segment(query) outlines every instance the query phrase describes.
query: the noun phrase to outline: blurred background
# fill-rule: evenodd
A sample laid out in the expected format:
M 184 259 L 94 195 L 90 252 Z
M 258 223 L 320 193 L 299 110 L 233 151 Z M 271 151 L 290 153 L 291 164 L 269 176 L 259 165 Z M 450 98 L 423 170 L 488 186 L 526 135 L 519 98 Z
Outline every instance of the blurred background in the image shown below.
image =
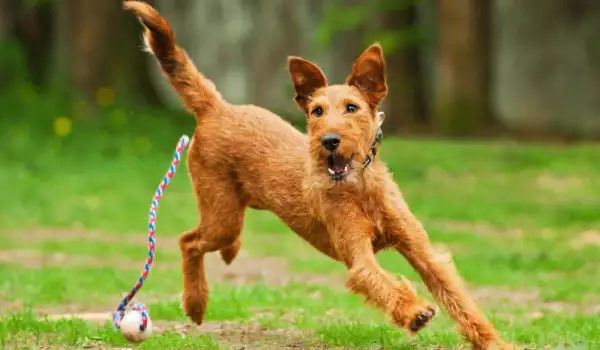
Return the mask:
M 295 105 L 286 62 L 287 55 L 299 55 L 320 65 L 331 82 L 342 83 L 359 54 L 376 40 L 383 45 L 387 61 L 389 90 L 381 155 L 415 214 L 425 224 L 437 249 L 449 250 L 477 301 L 483 304 L 508 340 L 553 348 L 590 345 L 589 349 L 600 349 L 600 253 L 600 146 L 600 89 L 600 0 L 151 0 L 152 4 L 172 23 L 178 42 L 230 102 L 255 104 L 269 108 L 303 130 L 305 118 Z M 131 14 L 123 12 L 121 0 L 0 0 L 0 219 L 0 344 L 27 344 L 87 347 L 90 342 L 123 346 L 123 338 L 110 327 L 97 330 L 81 323 L 39 323 L 29 314 L 6 320 L 4 312 L 30 306 L 39 314 L 110 310 L 138 275 L 146 250 L 144 239 L 149 202 L 168 165 L 179 136 L 192 133 L 196 122 L 184 109 L 151 56 L 142 51 L 141 26 Z M 241 255 L 228 271 L 214 253 L 208 270 L 216 283 L 207 316 L 208 322 L 257 319 L 270 330 L 292 326 L 317 333 L 319 345 L 373 348 L 373 339 L 387 345 L 407 341 L 456 349 L 462 344 L 449 319 L 442 314 L 429 331 L 412 341 L 388 326 L 383 316 L 343 290 L 344 266 L 326 258 L 296 236 L 271 212 L 247 209 Z M 158 262 L 143 292 L 143 302 L 150 302 L 153 320 L 188 322 L 180 307 L 181 279 L 177 235 L 199 224 L 195 197 L 182 165 L 160 207 Z M 418 282 L 419 276 L 394 252 L 383 253 L 377 259 L 385 269 Z M 155 337 L 145 349 L 205 348 L 178 334 Z M 277 344 L 267 348 L 286 348 L 289 339 L 276 332 Z M 298 282 L 281 288 L 273 281 L 290 281 Z M 218 338 L 231 345 L 236 335 Z
M 292 90 L 285 64 L 287 55 L 300 55 L 320 64 L 331 82 L 341 82 L 349 72 L 353 61 L 369 44 L 378 41 L 383 45 L 388 62 L 390 94 L 386 101 L 387 120 L 385 126 L 387 134 L 465 137 L 531 137 L 558 140 L 592 139 L 600 137 L 600 2 L 596 0 L 458 0 L 452 1 L 418 0 L 304 0 L 300 1 L 236 0 L 203 1 L 189 0 L 151 0 L 151 4 L 157 7 L 174 27 L 179 44 L 187 50 L 201 71 L 214 81 L 227 99 L 235 103 L 252 103 L 272 109 L 299 126 L 303 125 L 303 117 L 292 102 Z M 75 125 L 94 124 L 95 131 L 108 127 L 106 137 L 124 127 L 142 110 L 152 114 L 159 110 L 171 110 L 161 116 L 171 123 L 187 123 L 179 101 L 149 55 L 141 52 L 140 27 L 130 14 L 123 12 L 120 0 L 0 0 L 0 95 L 3 131 L 19 138 L 45 129 L 67 138 Z

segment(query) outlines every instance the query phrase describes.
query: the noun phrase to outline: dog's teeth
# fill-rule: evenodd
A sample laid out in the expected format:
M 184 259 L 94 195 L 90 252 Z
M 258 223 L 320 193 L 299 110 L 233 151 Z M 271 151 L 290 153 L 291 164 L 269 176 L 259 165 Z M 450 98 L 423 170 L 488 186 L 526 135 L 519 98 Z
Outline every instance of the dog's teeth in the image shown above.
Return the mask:
M 336 174 L 335 173 L 333 169 L 329 168 L 328 169 L 329 173 L 332 175 Z
M 348 172 L 349 168 L 349 167 L 346 163 L 344 170 L 344 172 Z

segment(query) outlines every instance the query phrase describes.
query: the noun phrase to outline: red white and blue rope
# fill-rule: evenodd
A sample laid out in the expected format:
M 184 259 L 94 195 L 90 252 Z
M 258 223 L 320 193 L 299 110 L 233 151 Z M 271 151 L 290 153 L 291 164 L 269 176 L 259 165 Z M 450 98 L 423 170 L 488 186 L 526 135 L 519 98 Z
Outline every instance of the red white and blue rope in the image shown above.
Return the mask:
M 148 231 L 148 255 L 142 272 L 136 283 L 130 291 L 124 298 L 118 306 L 116 311 L 113 315 L 113 323 L 116 328 L 120 329 L 120 324 L 125 314 L 126 306 L 141 288 L 149 273 L 153 263 L 155 254 L 156 234 L 156 219 L 159 202 L 165 190 L 176 171 L 181 159 L 181 156 L 189 142 L 189 137 L 183 134 L 178 143 L 170 166 L 162 181 L 159 185 L 153 198 L 149 212 Z M 142 319 L 139 327 L 140 331 L 144 331 L 148 323 L 148 308 L 143 304 L 139 303 L 132 306 L 132 310 L 135 310 L 141 313 Z

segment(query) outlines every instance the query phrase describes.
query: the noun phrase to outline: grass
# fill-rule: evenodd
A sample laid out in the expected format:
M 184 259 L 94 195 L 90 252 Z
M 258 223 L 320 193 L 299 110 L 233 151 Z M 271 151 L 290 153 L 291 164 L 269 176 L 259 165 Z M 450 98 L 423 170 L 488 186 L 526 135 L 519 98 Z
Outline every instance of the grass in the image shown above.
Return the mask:
M 0 344 L 2 348 L 16 346 L 20 348 L 37 348 L 51 344 L 81 348 L 97 347 L 102 345 L 127 346 L 127 341 L 123 339 L 122 335 L 110 325 L 94 326 L 82 320 L 69 320 L 49 321 L 45 319 L 40 320 L 29 309 L 21 312 L 8 315 L 0 323 Z M 201 336 L 183 340 L 180 335 L 173 333 L 166 333 L 158 337 L 153 337 L 141 345 L 140 349 L 157 349 L 161 348 L 184 349 L 219 349 L 219 345 L 212 336 Z
M 127 345 L 110 324 L 95 324 L 79 320 L 48 321 L 39 315 L 75 310 L 109 311 L 138 276 L 145 253 L 144 239 L 149 201 L 168 164 L 179 135 L 192 132 L 193 120 L 151 111 L 128 112 L 114 104 L 97 111 L 100 117 L 87 119 L 26 86 L 0 94 L 4 110 L 17 112 L 0 117 L 0 181 L 6 185 L 0 198 L 0 277 L 0 344 L 4 346 L 80 348 Z M 412 208 L 428 229 L 432 240 L 451 249 L 459 271 L 505 338 L 523 345 L 594 349 L 600 346 L 599 296 L 600 196 L 600 149 L 597 145 L 559 146 L 502 141 L 474 142 L 403 140 L 386 137 L 381 156 L 388 164 Z M 320 255 L 286 228 L 271 213 L 249 210 L 245 224 L 244 249 L 256 258 L 275 257 L 293 274 L 318 275 L 332 280 L 326 285 L 297 281 L 280 286 L 261 281 L 238 284 L 222 278 L 212 284 L 207 323 L 229 324 L 227 333 L 200 332 L 184 338 L 175 330 L 157 334 L 139 347 L 143 349 L 227 348 L 241 343 L 271 349 L 288 345 L 364 348 L 379 346 L 391 348 L 455 347 L 465 345 L 445 313 L 415 339 L 390 326 L 384 316 L 345 291 L 340 280 L 345 268 Z M 170 322 L 186 323 L 177 298 L 181 288 L 178 251 L 174 241 L 179 233 L 197 224 L 195 202 L 183 165 L 163 199 L 159 212 L 157 265 L 140 296 L 148 303 L 155 323 L 169 330 Z M 386 269 L 418 281 L 418 277 L 400 257 L 390 252 L 377 257 Z M 68 116 L 70 133 L 56 125 L 58 116 Z M 267 332 L 243 330 L 256 325 Z M 281 332 L 270 338 L 268 331 Z

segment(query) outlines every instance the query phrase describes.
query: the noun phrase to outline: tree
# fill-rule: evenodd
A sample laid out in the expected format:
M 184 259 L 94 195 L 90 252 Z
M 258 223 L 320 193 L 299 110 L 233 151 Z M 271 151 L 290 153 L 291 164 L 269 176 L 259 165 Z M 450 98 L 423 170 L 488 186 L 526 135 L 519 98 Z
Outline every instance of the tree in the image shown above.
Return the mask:
M 0 41 L 2 41 L 9 37 L 12 33 L 13 29 L 15 14 L 15 4 L 10 0 L 0 0 Z
M 387 59 L 389 92 L 386 105 L 386 113 L 389 117 L 383 125 L 384 131 L 394 133 L 406 128 L 420 127 L 425 125 L 427 121 L 426 100 L 424 87 L 423 70 L 420 54 L 421 37 L 418 26 L 418 10 L 415 2 L 411 1 L 402 6 L 395 6 L 391 9 L 383 12 L 382 17 L 383 31 L 396 33 L 395 38 L 397 46 L 390 52 L 386 52 Z
M 125 98 L 132 99 L 145 96 L 147 101 L 153 101 L 153 93 L 146 70 L 146 61 L 140 49 L 140 25 L 128 14 L 123 12 L 121 1 L 63 0 L 54 4 L 54 61 L 50 68 L 55 83 L 67 87 L 66 91 L 75 92 L 74 96 L 90 102 L 97 98 L 98 88 L 107 88 L 103 91 L 112 91 L 113 96 L 117 91 L 130 94 Z M 137 91 L 138 95 L 132 96 L 130 91 Z
M 495 80 L 494 105 L 500 121 L 512 130 L 525 132 L 529 134 L 560 134 L 571 137 L 599 137 L 600 130 L 600 1 L 592 0 L 504 0 L 494 2 L 494 44 L 495 48 L 494 71 Z
M 109 37 L 109 32 L 115 25 L 111 17 L 120 7 L 120 3 L 113 1 L 97 1 L 63 0 L 57 4 L 56 29 L 56 39 L 58 44 L 56 48 L 56 74 L 67 76 L 65 82 L 76 91 L 89 98 L 94 95 L 97 88 L 106 84 L 109 49 L 108 41 Z
M 437 54 L 435 68 L 434 115 L 434 125 L 439 133 L 463 136 L 473 132 L 490 121 L 489 92 L 490 81 L 489 68 L 489 43 L 490 37 L 489 22 L 490 0 L 437 0 Z
M 348 1 L 329 2 L 320 25 L 320 33 L 337 65 L 343 67 L 343 76 L 334 76 L 333 82 L 341 80 L 348 74 L 348 70 L 359 54 L 369 45 L 377 41 L 383 46 L 387 64 L 389 93 L 382 107 L 388 117 L 383 125 L 385 133 L 395 133 L 410 126 L 426 124 L 426 101 L 424 81 L 424 68 L 421 61 L 421 47 L 424 38 L 419 27 L 419 0 L 379 0 L 374 2 L 363 0 L 346 0 Z M 333 73 L 339 73 L 339 68 Z

